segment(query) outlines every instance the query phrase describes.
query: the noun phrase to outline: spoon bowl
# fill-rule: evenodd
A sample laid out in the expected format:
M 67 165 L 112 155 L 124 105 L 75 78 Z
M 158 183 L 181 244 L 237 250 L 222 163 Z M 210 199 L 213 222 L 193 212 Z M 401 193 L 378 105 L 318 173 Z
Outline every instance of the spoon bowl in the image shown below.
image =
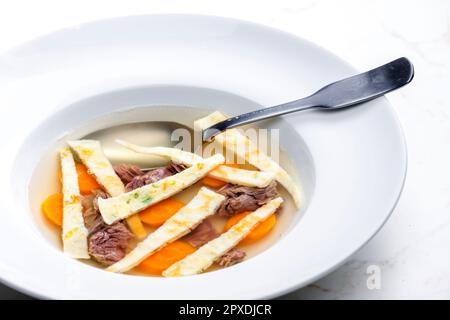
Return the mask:
M 144 169 L 164 166 L 167 160 L 161 157 L 153 156 L 134 152 L 116 143 L 118 137 L 128 141 L 132 141 L 136 144 L 148 146 L 155 146 L 174 147 L 178 142 L 171 138 L 173 132 L 177 129 L 185 129 L 190 133 L 189 135 L 193 140 L 193 129 L 179 123 L 168 121 L 146 121 L 148 122 L 128 123 L 110 127 L 95 131 L 85 136 L 84 139 L 91 139 L 100 141 L 103 147 L 104 153 L 113 165 L 121 163 L 126 163 L 136 165 Z

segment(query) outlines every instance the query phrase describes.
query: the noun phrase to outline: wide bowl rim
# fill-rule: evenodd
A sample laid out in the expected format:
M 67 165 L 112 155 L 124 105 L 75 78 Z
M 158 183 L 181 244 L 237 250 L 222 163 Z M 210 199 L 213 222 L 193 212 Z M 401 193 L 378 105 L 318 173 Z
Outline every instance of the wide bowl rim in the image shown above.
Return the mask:
M 338 268 L 355 252 L 365 245 L 377 232 L 384 224 L 390 216 L 399 200 L 406 180 L 407 164 L 407 159 L 406 140 L 402 130 L 401 125 L 392 107 L 389 107 L 391 114 L 399 129 L 402 147 L 405 151 L 403 154 L 403 166 L 401 174 L 401 178 L 400 187 L 388 213 L 384 217 L 379 224 L 373 227 L 373 232 L 367 236 L 364 242 L 351 252 L 343 253 L 341 259 L 332 266 L 319 272 L 315 275 L 302 282 L 296 283 L 289 286 L 285 286 L 283 290 L 274 291 L 270 293 L 266 293 L 263 295 L 254 294 L 253 298 L 264 299 L 272 298 L 291 291 L 308 284 Z M 191 17 L 197 17 L 201 19 L 219 19 L 223 21 L 230 21 L 234 23 L 245 24 L 255 27 L 268 30 L 282 35 L 296 38 L 331 55 L 335 56 L 326 50 L 307 40 L 302 39 L 289 33 L 251 22 L 247 22 L 235 19 L 215 16 L 188 14 L 190 15 L 180 14 L 159 14 L 155 15 L 144 15 L 105 19 L 82 24 L 83 27 L 99 23 L 110 22 L 117 19 L 132 19 L 136 17 L 146 17 L 151 18 L 156 16 L 164 18 L 164 16 Z M 0 275 L 0 280 L 9 286 L 18 290 L 39 298 L 59 298 L 47 293 L 39 292 L 27 287 L 17 285 L 12 281 Z M 65 28 L 37 38 L 32 41 L 38 41 L 56 33 L 62 32 L 72 28 Z M 7 53 L 20 49 L 21 45 L 7 52 Z M 386 98 L 382 98 L 383 103 L 390 105 Z M 341 63 L 349 67 L 347 63 L 341 60 Z M 48 117 L 53 116 L 50 113 Z M 23 45 L 30 44 L 28 42 Z

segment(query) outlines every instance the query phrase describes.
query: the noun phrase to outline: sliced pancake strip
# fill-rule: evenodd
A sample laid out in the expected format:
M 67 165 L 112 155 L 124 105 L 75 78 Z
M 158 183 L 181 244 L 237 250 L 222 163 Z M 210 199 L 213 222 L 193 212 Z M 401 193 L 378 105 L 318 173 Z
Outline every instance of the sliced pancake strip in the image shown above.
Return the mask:
M 277 163 L 267 155 L 260 151 L 254 143 L 236 129 L 229 129 L 215 136 L 215 141 L 224 146 L 227 150 L 235 152 L 238 156 L 256 167 L 262 171 L 266 172 L 270 172 L 274 174 L 277 181 L 290 193 L 294 200 L 296 207 L 299 208 L 301 204 L 301 192 L 299 188 L 288 173 Z M 209 115 L 194 122 L 194 129 L 198 131 L 204 130 L 213 125 L 226 119 L 226 117 L 220 112 L 217 111 Z M 237 147 L 235 146 L 243 146 L 246 148 Z
M 104 220 L 107 224 L 111 224 L 117 221 L 125 218 L 146 208 L 172 196 L 193 184 L 202 178 L 210 171 L 219 165 L 224 163 L 224 157 L 218 154 L 206 159 L 196 162 L 190 167 L 172 176 L 167 177 L 151 184 L 149 184 L 118 196 L 106 199 L 99 199 L 98 204 L 100 212 Z
M 180 238 L 188 233 L 206 218 L 214 213 L 225 197 L 204 187 L 202 187 L 195 197 L 185 206 L 169 219 L 160 227 L 141 242 L 128 254 L 121 260 L 107 268 L 106 271 L 117 272 L 125 272 L 133 268 L 149 256 L 166 245 Z
M 252 187 L 265 188 L 273 180 L 275 175 L 271 172 L 258 171 L 252 170 L 246 170 L 237 168 L 233 168 L 225 165 L 221 165 L 207 174 L 207 175 L 216 179 L 234 184 Z M 184 164 L 190 166 L 197 161 L 201 161 L 202 157 L 193 153 L 174 148 L 162 147 L 145 147 L 132 144 L 122 140 L 116 140 L 116 142 L 133 151 L 140 153 L 166 157 L 175 162 Z
M 69 146 L 73 149 L 79 158 L 87 168 L 90 174 L 94 176 L 97 181 L 105 190 L 112 197 L 119 195 L 125 192 L 125 186 L 115 172 L 111 164 L 104 154 L 100 142 L 96 140 L 75 140 L 73 141 L 68 141 Z
M 62 178 L 63 200 L 63 213 L 62 236 L 64 253 L 74 258 L 81 259 L 89 259 L 87 238 L 88 232 L 84 224 L 80 199 L 80 193 L 78 183 L 78 177 L 73 156 L 71 152 L 68 148 L 60 149 L 60 158 Z
M 283 202 L 282 198 L 280 197 L 274 199 L 242 219 L 226 232 L 222 234 L 217 238 L 208 242 L 190 255 L 172 265 L 161 274 L 166 277 L 184 276 L 198 274 L 205 270 L 223 255 L 234 247 L 252 231 L 259 223 L 263 221 L 276 211 Z
M 87 168 L 90 174 L 94 176 L 96 180 L 105 190 L 112 197 L 125 193 L 125 186 L 114 170 L 110 162 L 106 157 L 103 152 L 100 142 L 96 140 L 75 140 L 73 141 L 68 141 L 69 146 L 74 150 L 79 158 Z M 127 224 L 130 229 L 137 238 L 140 239 L 144 238 L 147 234 L 143 225 L 138 215 L 127 217 Z

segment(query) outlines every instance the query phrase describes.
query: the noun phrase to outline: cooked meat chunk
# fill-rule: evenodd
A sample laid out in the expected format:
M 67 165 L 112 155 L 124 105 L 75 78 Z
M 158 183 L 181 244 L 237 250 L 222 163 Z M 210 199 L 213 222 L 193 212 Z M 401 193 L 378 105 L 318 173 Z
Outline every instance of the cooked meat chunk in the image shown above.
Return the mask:
M 232 265 L 236 264 L 244 260 L 246 254 L 244 251 L 234 248 L 225 253 L 223 256 L 221 256 L 217 262 L 220 266 L 224 267 L 228 267 Z
M 93 208 L 98 212 L 99 212 L 98 201 L 99 198 L 101 198 L 105 199 L 109 197 L 108 193 L 105 192 L 105 191 L 97 189 L 96 189 L 91 192 L 95 195 L 95 196 L 93 200 Z
M 90 235 L 88 242 L 89 254 L 99 262 L 105 265 L 110 265 L 122 259 L 125 255 L 129 240 L 133 238 L 132 234 L 122 222 L 119 222 L 103 228 Z
M 219 235 L 212 225 L 209 220 L 205 220 L 201 223 L 193 230 L 188 234 L 181 239 L 189 243 L 193 246 L 198 248 L 210 241 L 218 237 Z
M 104 223 L 99 213 L 98 208 L 98 203 L 97 201 L 99 197 L 104 198 L 104 199 L 108 198 L 108 194 L 101 190 L 96 189 L 92 191 L 90 195 L 82 197 L 81 202 L 83 209 L 83 213 L 84 223 L 89 232 L 93 229 L 96 224 L 97 226 L 99 222 Z
M 209 220 L 205 220 L 200 224 L 191 232 L 187 235 L 182 238 L 182 240 L 186 241 L 196 248 L 200 247 L 219 236 L 219 234 L 214 228 Z M 217 262 L 220 266 L 227 267 L 240 262 L 245 258 L 246 254 L 244 251 L 234 248 L 223 255 Z
M 156 182 L 162 179 L 180 172 L 187 168 L 181 164 L 177 164 L 170 162 L 166 167 L 158 168 L 149 171 L 139 176 L 135 176 L 126 186 L 126 191 L 131 191 L 138 188 L 142 187 L 142 186 Z
M 221 189 L 217 192 L 227 197 L 222 203 L 218 210 L 218 215 L 228 217 L 240 212 L 249 211 L 253 211 L 265 204 L 272 199 L 276 198 L 278 196 L 277 189 L 277 183 L 273 180 L 267 187 L 263 188 L 250 187 L 228 184 L 221 188 Z
M 142 187 L 142 186 L 156 182 L 164 178 L 172 175 L 172 173 L 165 167 L 161 168 L 159 168 L 151 170 L 144 174 L 139 176 L 134 177 L 126 186 L 126 191 L 131 191 L 138 188 Z
M 108 198 L 108 194 L 101 190 L 94 190 L 90 195 L 82 197 L 83 215 L 85 225 L 89 232 L 88 241 L 88 247 L 89 253 L 94 259 L 103 264 L 108 265 L 115 263 L 125 256 L 127 247 L 129 242 L 133 237 L 132 233 L 127 228 L 123 222 L 118 222 L 112 225 L 107 225 L 103 220 L 99 212 L 97 201 L 99 197 Z
M 134 177 L 143 175 L 144 173 L 138 166 L 129 164 L 121 164 L 113 166 L 116 173 L 125 185 L 131 182 Z
M 179 173 L 187 168 L 186 166 L 182 164 L 178 164 L 171 161 L 170 160 L 167 166 L 167 169 L 173 174 Z

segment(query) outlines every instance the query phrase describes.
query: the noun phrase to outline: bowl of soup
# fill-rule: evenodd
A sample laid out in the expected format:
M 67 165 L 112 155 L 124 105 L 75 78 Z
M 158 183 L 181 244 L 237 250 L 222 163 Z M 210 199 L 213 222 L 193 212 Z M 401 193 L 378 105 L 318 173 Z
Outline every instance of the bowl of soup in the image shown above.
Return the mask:
M 196 133 L 221 119 L 305 96 L 327 83 L 356 73 L 355 69 L 332 54 L 309 42 L 279 31 L 246 22 L 223 18 L 189 15 L 155 15 L 106 20 L 60 31 L 23 45 L 0 56 L 0 103 L 9 107 L 2 110 L 0 132 L 3 138 L 0 174 L 4 183 L 0 185 L 2 228 L 0 239 L 5 245 L 0 260 L 0 279 L 7 284 L 36 297 L 63 299 L 248 299 L 271 298 L 304 286 L 334 270 L 369 240 L 384 224 L 394 207 L 402 189 L 406 171 L 406 149 L 402 131 L 392 107 L 384 97 L 357 108 L 328 113 L 310 111 L 281 117 L 225 132 L 209 144 L 199 143 Z

